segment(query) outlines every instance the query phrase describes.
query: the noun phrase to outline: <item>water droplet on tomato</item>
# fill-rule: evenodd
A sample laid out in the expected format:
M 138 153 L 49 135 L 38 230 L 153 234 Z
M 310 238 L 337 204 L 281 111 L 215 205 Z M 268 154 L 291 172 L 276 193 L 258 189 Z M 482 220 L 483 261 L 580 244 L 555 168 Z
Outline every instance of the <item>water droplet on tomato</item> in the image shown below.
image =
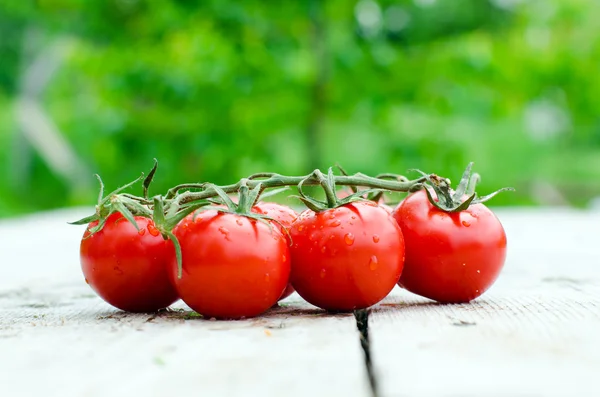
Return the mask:
M 236 219 L 236 224 L 240 226 L 244 225 L 242 224 L 244 223 L 240 220 L 242 219 Z
M 269 282 L 270 280 L 270 275 L 267 273 L 265 276 L 264 280 L 266 281 L 264 282 Z
M 299 227 L 298 225 L 298 231 L 301 232 L 303 231 L 304 227 L 304 225 L 300 225 Z
M 145 234 L 146 230 L 147 229 L 140 229 L 138 232 L 139 235 L 142 236 Z
M 147 227 L 149 233 L 153 236 L 157 237 L 160 233 L 156 227 L 152 224 L 148 224 Z
M 355 238 L 353 234 L 352 233 L 348 233 L 344 235 L 344 240 L 347 245 L 352 245 L 354 242 Z
M 87 284 L 89 284 L 89 282 L 87 278 L 85 278 L 86 285 Z
M 374 243 L 378 243 L 380 241 L 380 237 L 376 234 L 374 235 L 373 236 L 373 241 Z
M 331 234 L 333 235 L 330 235 L 329 239 L 331 240 L 335 238 L 335 235 Z
M 481 273 L 480 270 L 477 270 L 477 273 Z
M 356 216 L 352 215 L 354 216 L 351 216 L 351 219 L 356 219 Z
M 378 265 L 378 260 L 376 256 L 374 255 L 370 257 L 369 266 L 370 270 L 376 270 Z
M 319 228 L 319 229 L 323 229 L 324 227 L 322 224 Z
M 333 211 L 329 213 L 329 217 L 330 219 L 334 219 L 335 218 L 335 214 Z
M 118 266 L 114 266 L 113 269 L 115 271 L 120 275 L 124 274 L 123 273 L 123 272 Z
M 349 222 L 349 225 L 354 225 L 354 223 L 353 222 Z
M 286 262 L 287 258 L 286 255 L 282 255 L 282 262 Z
M 330 226 L 332 227 L 336 227 L 340 225 L 341 225 L 341 221 L 336 219 L 336 220 L 331 223 Z
M 466 227 L 470 227 L 471 224 L 469 223 L 471 222 L 465 221 L 463 219 L 462 224 L 462 225 Z
M 326 274 L 326 270 L 324 269 L 323 268 L 320 272 L 320 277 L 323 278 L 324 278 Z
M 326 246 L 323 246 L 320 251 L 322 252 L 320 253 L 325 253 L 326 249 Z

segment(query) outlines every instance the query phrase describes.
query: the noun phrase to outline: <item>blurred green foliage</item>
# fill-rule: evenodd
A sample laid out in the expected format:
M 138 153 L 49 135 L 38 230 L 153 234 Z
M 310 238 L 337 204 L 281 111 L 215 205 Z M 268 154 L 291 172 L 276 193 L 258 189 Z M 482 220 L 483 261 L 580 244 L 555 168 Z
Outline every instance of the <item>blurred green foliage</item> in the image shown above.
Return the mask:
M 125 183 L 151 167 L 154 156 L 161 162 L 153 191 L 157 193 L 181 182 L 204 181 L 228 183 L 260 170 L 299 175 L 340 162 L 349 172 L 404 172 L 414 167 L 457 179 L 470 159 L 483 177 L 479 191 L 484 194 L 503 186 L 515 186 L 518 192 L 499 195 L 494 205 L 566 203 L 583 206 L 600 193 L 600 98 L 600 80 L 596 78 L 600 54 L 600 9 L 593 0 L 393 0 L 267 2 L 256 0 L 237 2 L 222 0 L 2 0 L 0 11 L 0 158 L 5 177 L 0 180 L 0 216 L 62 206 L 93 203 L 96 191 L 92 174 L 98 172 L 110 188 Z M 83 173 L 74 179 L 62 177 L 24 136 L 14 108 L 26 89 L 27 68 L 56 54 L 62 59 L 38 100 L 77 156 Z

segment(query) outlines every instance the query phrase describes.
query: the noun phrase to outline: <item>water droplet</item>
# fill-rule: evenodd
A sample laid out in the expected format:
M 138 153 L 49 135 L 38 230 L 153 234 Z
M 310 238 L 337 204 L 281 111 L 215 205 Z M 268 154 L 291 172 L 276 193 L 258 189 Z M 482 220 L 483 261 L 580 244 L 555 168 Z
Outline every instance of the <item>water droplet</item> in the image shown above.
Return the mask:
M 373 241 L 374 243 L 378 243 L 380 241 L 380 237 L 376 234 L 374 235 L 373 236 Z
M 240 219 L 236 219 L 236 224 L 240 226 L 244 225 L 243 224 L 242 220 Z
M 282 262 L 286 262 L 287 258 L 286 255 L 282 255 Z
M 331 223 L 330 226 L 332 227 L 336 227 L 340 225 L 341 225 L 341 221 L 336 219 L 336 220 Z
M 89 284 L 89 282 L 87 278 L 85 278 L 86 285 L 87 284 Z
M 157 237 L 160 233 L 156 227 L 152 224 L 148 224 L 147 227 L 149 233 L 153 236 Z
M 335 235 L 331 234 L 333 235 L 330 235 L 329 239 L 331 240 L 335 238 Z
M 466 227 L 470 227 L 471 224 L 469 223 L 471 222 L 465 221 L 463 219 L 462 224 L 462 225 Z
M 123 273 L 123 272 L 118 266 L 114 266 L 113 269 L 115 271 L 120 275 L 124 274 Z
M 270 280 L 270 275 L 267 273 L 265 276 L 264 280 L 266 281 L 264 282 L 269 282 Z
M 322 224 L 319 228 L 319 229 L 323 229 L 324 227 Z
M 344 240 L 347 245 L 352 245 L 354 242 L 355 238 L 353 234 L 352 233 L 348 233 L 344 235 Z
M 139 235 L 142 236 L 145 234 L 146 230 L 147 229 L 140 229 L 138 232 Z
M 462 266 L 466 266 L 466 263 L 463 263 Z
M 477 288 L 476 293 L 479 293 L 479 290 Z
M 320 253 L 325 253 L 326 249 L 326 246 L 323 246 L 320 251 L 322 252 Z
M 477 273 L 481 273 L 480 270 L 477 270 Z
M 301 232 L 303 231 L 304 227 L 304 225 L 300 225 L 299 227 L 298 225 L 298 231 Z
M 335 214 L 333 211 L 329 213 L 329 217 L 330 219 L 334 219 L 335 218 Z
M 369 266 L 370 270 L 374 270 L 377 268 L 378 264 L 378 260 L 376 256 L 374 255 L 370 257 Z
M 351 219 L 356 219 L 356 216 L 352 215 L 354 216 L 351 216 Z
M 324 278 L 326 274 L 326 270 L 324 269 L 322 269 L 320 273 L 320 277 L 323 278 Z

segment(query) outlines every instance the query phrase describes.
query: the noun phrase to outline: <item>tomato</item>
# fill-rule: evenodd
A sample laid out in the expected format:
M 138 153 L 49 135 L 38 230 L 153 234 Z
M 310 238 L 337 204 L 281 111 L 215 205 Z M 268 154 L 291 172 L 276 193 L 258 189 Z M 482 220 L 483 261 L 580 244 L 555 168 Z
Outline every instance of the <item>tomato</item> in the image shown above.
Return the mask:
M 297 218 L 298 215 L 296 211 L 287 206 L 281 204 L 269 202 L 258 202 L 252 209 L 253 212 L 266 215 L 278 221 L 280 225 L 289 230 L 293 221 Z M 289 283 L 279 299 L 279 301 L 289 297 L 294 291 L 294 287 Z M 286 235 L 288 234 L 284 231 Z
M 327 310 L 336 311 L 347 311 L 369 307 L 383 299 L 395 287 L 402 271 L 404 256 L 404 243 L 401 231 L 395 220 L 382 208 L 373 202 L 360 201 L 316 213 L 310 210 L 303 212 L 292 225 L 290 232 L 293 244 L 291 248 L 292 262 L 291 282 L 298 293 L 311 304 Z
M 140 232 L 119 213 L 114 213 L 108 217 L 104 228 L 90 236 L 88 230 L 98 224 L 93 221 L 88 227 L 80 244 L 80 257 L 82 270 L 87 283 L 103 299 L 110 304 L 122 310 L 134 312 L 150 312 L 169 306 L 178 299 L 177 293 L 169 281 L 168 272 L 168 262 L 169 254 L 166 243 L 150 219 L 135 216 Z
M 399 285 L 407 290 L 422 296 L 444 303 L 458 303 L 469 302 L 482 294 L 494 283 L 502 268 L 505 260 L 507 240 L 503 227 L 492 211 L 482 204 L 471 205 L 468 209 L 455 213 L 448 213 L 438 209 L 430 203 L 425 192 L 421 190 L 407 197 L 394 212 L 394 216 L 403 231 L 406 247 L 406 259 Z
M 278 228 L 241 215 L 220 212 L 210 209 L 186 217 L 176 227 L 173 232 L 181 246 L 182 258 L 182 278 L 177 278 L 178 268 L 174 255 L 171 260 L 171 278 L 182 300 L 195 311 L 207 317 L 234 319 L 259 315 L 274 305 L 282 294 L 289 280 L 290 266 L 290 255 L 287 240 Z

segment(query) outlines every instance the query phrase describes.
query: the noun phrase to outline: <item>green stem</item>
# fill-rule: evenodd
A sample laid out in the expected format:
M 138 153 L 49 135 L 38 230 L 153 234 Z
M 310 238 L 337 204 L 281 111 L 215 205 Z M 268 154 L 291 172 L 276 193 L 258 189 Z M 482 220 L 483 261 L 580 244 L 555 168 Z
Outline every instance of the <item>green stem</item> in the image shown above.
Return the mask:
M 315 176 L 319 182 L 325 193 L 327 201 L 327 206 L 330 208 L 335 208 L 337 204 L 337 197 L 335 193 L 335 188 L 328 180 L 319 169 L 314 171 Z M 330 175 L 331 177 L 331 172 Z
M 335 181 L 336 185 L 350 186 L 362 186 L 368 188 L 382 189 L 399 192 L 408 192 L 416 185 L 425 182 L 427 178 L 423 177 L 417 179 L 404 182 L 380 179 L 359 173 L 351 176 L 335 175 Z M 254 180 L 245 180 L 249 189 L 255 188 L 258 184 L 262 184 L 263 189 L 288 186 L 295 186 L 304 181 L 304 185 L 321 185 L 320 180 L 313 178 L 314 174 L 302 176 L 285 176 L 276 174 L 266 179 Z M 167 206 L 179 206 L 189 202 L 211 198 L 217 196 L 214 190 L 210 189 L 198 192 L 187 191 L 175 196 Z M 235 184 L 221 186 L 222 190 L 227 193 L 233 193 L 238 192 L 241 185 L 241 181 Z M 199 189 L 206 187 L 206 184 L 187 184 L 170 190 L 180 190 L 184 188 Z

